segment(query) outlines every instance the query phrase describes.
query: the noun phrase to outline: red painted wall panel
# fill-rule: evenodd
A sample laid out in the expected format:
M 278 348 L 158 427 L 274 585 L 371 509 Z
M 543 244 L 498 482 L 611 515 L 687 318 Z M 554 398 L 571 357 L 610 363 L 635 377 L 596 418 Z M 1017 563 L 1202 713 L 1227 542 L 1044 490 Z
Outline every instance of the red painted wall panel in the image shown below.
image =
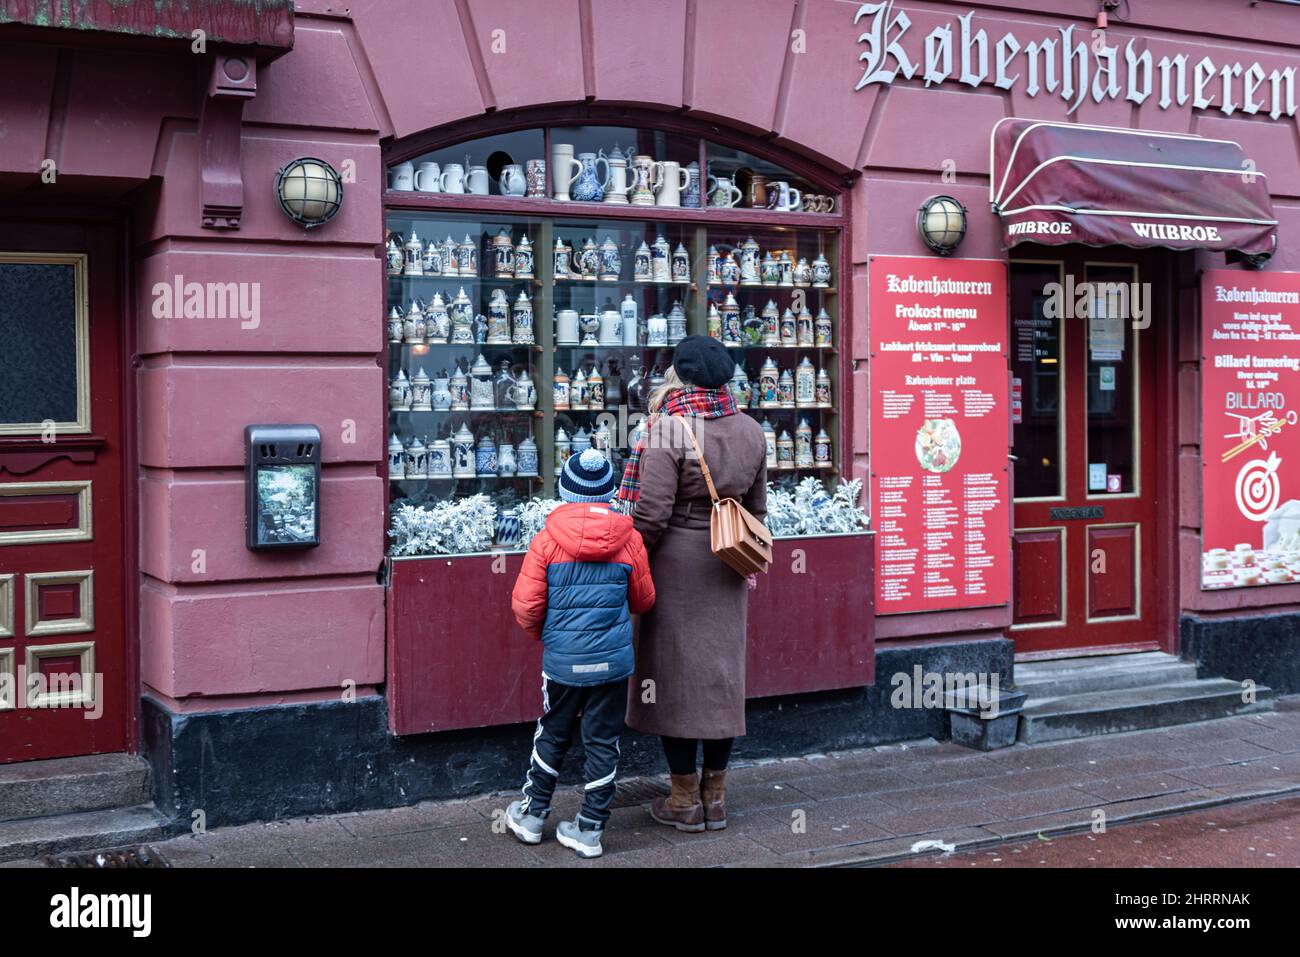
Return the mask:
M 540 715 L 541 646 L 515 626 L 509 598 L 522 561 L 522 555 L 441 557 L 394 561 L 388 600 L 388 674 L 390 729 L 401 734 L 526 722 Z M 869 685 L 874 679 L 871 536 L 862 535 L 779 541 L 775 546 L 773 567 L 750 597 L 746 695 L 756 697 Z

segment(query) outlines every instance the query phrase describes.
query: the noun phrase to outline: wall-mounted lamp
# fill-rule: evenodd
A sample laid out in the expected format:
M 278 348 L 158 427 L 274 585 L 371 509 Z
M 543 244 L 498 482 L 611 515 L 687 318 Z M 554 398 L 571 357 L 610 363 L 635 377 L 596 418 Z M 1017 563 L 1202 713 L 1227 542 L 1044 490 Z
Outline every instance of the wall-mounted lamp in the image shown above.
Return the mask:
M 251 425 L 245 427 L 246 465 L 246 546 L 253 550 L 314 547 L 320 544 L 320 487 L 321 457 L 319 429 L 313 425 Z
M 342 199 L 342 182 L 339 173 L 326 161 L 312 157 L 294 159 L 279 170 L 276 177 L 276 192 L 281 209 L 292 220 L 307 229 L 326 223 L 338 213 Z
M 966 229 L 966 208 L 951 196 L 937 195 L 926 200 L 919 209 L 917 223 L 919 233 L 926 246 L 940 255 L 948 255 L 962 242 Z

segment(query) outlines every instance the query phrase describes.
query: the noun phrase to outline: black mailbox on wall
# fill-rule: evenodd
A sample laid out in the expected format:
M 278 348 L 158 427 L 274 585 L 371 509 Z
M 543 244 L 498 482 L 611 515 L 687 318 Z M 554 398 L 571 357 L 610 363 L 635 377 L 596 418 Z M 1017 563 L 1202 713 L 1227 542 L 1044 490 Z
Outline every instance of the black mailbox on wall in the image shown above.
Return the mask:
M 320 544 L 320 431 L 315 425 L 251 425 L 245 427 L 246 463 L 246 543 L 248 548 L 257 550 L 314 547 Z

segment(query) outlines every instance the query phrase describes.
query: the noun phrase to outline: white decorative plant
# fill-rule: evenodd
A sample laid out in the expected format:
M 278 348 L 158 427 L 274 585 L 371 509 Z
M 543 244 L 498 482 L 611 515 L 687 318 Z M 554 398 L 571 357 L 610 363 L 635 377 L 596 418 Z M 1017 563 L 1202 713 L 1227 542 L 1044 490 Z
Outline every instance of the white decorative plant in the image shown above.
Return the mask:
M 439 502 L 430 507 L 402 505 L 393 514 L 389 537 L 393 539 L 392 555 L 453 554 L 486 551 L 492 546 L 496 530 L 496 507 L 485 494 L 477 494 L 466 498 Z
M 487 495 L 480 494 L 465 498 L 439 502 L 430 506 L 403 505 L 394 510 L 388 535 L 392 540 L 391 555 L 402 556 L 475 553 L 490 550 L 495 539 L 497 508 Z M 828 491 L 819 479 L 808 477 L 791 490 L 768 484 L 766 524 L 776 538 L 784 538 L 823 534 L 857 533 L 867 527 L 867 515 L 858 505 L 863 482 L 859 479 L 842 482 L 832 491 Z M 516 507 L 521 527 L 520 549 L 526 549 L 535 535 L 542 529 L 549 514 L 563 502 L 557 499 L 543 499 L 534 497 Z
M 410 556 L 444 554 L 461 554 L 488 551 L 495 539 L 498 508 L 485 494 L 478 494 L 466 498 L 443 501 L 427 506 L 401 505 L 393 511 L 388 534 L 393 543 L 389 553 L 394 556 Z M 533 498 L 515 508 L 521 523 L 521 541 L 517 548 L 526 549 L 533 536 L 541 530 L 550 511 L 562 503 L 558 500 Z
M 782 538 L 822 534 L 838 534 L 858 532 L 866 528 L 868 522 L 865 511 L 857 505 L 862 489 L 862 481 L 858 479 L 842 482 L 830 493 L 818 478 L 804 478 L 792 491 L 769 484 L 767 492 L 767 525 L 775 537 Z
M 526 549 L 535 535 L 541 531 L 549 514 L 562 503 L 560 499 L 543 499 L 534 497 L 518 507 L 517 512 L 520 521 L 521 529 L 520 547 Z

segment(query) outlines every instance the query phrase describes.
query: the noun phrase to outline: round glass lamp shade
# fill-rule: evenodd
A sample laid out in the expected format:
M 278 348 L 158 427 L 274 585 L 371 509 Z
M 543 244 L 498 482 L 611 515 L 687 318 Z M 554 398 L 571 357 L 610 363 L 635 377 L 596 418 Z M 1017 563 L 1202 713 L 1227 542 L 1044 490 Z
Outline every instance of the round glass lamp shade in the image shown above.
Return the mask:
M 941 255 L 948 255 L 959 245 L 966 230 L 966 210 L 959 202 L 950 196 L 940 195 L 929 198 L 923 203 L 918 214 L 918 229 L 922 239 L 929 248 Z
M 340 174 L 329 164 L 319 158 L 305 157 L 291 161 L 278 171 L 276 181 L 277 196 L 281 208 L 290 219 L 306 228 L 319 226 L 333 218 L 341 207 L 342 185 Z

